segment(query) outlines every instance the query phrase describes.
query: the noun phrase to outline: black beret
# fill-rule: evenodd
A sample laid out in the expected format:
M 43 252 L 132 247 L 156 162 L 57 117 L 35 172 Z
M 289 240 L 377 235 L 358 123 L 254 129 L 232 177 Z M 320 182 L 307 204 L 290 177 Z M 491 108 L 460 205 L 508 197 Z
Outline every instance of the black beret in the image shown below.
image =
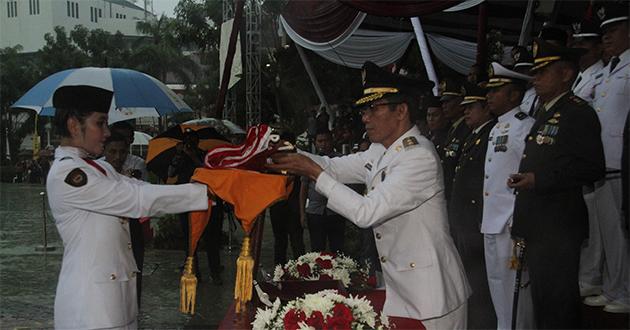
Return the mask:
M 83 85 L 77 86 L 63 86 L 58 88 L 53 95 L 53 107 L 64 109 L 73 109 L 82 112 L 95 112 L 108 113 L 111 106 L 113 94 L 111 91 L 96 87 Z

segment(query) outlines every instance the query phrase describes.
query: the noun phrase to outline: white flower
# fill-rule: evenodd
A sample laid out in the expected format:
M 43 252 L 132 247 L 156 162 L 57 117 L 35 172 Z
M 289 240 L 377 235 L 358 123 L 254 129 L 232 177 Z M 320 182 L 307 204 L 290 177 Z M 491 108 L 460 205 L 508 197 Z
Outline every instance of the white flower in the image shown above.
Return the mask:
M 284 271 L 281 265 L 277 265 L 274 270 L 274 274 L 273 279 L 274 282 L 277 282 L 281 280 L 283 275 L 284 275 Z

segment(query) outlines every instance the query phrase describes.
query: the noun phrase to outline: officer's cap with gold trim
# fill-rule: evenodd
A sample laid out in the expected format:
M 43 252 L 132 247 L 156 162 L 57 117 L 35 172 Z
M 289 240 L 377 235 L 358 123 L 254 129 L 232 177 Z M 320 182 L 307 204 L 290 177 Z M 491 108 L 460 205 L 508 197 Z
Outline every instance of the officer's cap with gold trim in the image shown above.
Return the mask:
M 53 95 L 53 107 L 60 109 L 70 109 L 81 112 L 93 112 L 108 113 L 112 102 L 113 92 L 98 87 L 83 85 L 76 86 L 63 86 L 58 88 Z
M 415 95 L 420 94 L 431 89 L 434 85 L 432 81 L 414 79 L 404 76 L 395 74 L 382 69 L 372 62 L 366 62 L 363 67 L 363 84 L 364 88 L 362 97 L 355 101 L 355 106 L 365 106 L 377 100 L 393 95 Z
M 626 21 L 628 21 L 629 17 L 629 0 L 618 0 L 616 1 L 606 1 L 602 3 L 596 8 L 595 13 L 600 23 L 600 28 L 604 29 L 611 24 Z
M 531 54 L 526 47 L 522 46 L 514 46 L 511 51 L 512 57 L 514 61 L 514 68 L 523 67 L 529 67 L 533 66 L 533 58 Z
M 477 85 L 466 81 L 462 87 L 462 92 L 464 96 L 463 100 L 459 105 L 464 105 L 471 104 L 477 102 L 486 102 L 486 97 L 487 89 Z
M 532 77 L 508 69 L 502 65 L 497 62 L 492 62 L 489 69 L 489 74 L 490 78 L 488 84 L 485 86 L 488 88 L 493 88 L 502 86 L 507 84 L 514 83 L 526 84 Z
M 549 43 L 539 38 L 535 38 L 533 42 L 534 68 L 533 66 L 530 72 L 534 72 L 552 63 L 559 61 L 565 61 L 575 63 L 577 63 L 579 59 L 587 50 L 582 48 L 569 48 Z
M 591 20 L 582 19 L 581 21 L 572 23 L 571 27 L 572 29 L 572 35 L 573 39 L 594 38 L 601 38 L 601 31 L 598 25 Z
M 450 77 L 448 77 L 441 81 L 439 88 L 440 92 L 440 101 L 443 102 L 450 100 L 454 98 L 459 98 L 463 97 L 462 89 L 462 85 L 460 81 Z

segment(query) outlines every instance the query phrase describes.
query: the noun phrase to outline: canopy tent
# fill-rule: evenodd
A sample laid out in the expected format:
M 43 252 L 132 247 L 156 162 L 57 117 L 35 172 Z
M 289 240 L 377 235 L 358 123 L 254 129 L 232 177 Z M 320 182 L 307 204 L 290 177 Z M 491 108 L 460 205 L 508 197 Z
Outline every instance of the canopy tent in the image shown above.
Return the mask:
M 399 17 L 422 16 L 423 27 L 429 45 L 436 58 L 455 71 L 463 74 L 467 73 L 471 65 L 475 63 L 475 56 L 477 52 L 478 5 L 485 0 L 449 1 L 444 0 L 428 1 L 363 1 L 349 0 L 327 1 L 320 0 L 310 1 L 302 1 L 290 0 L 282 13 L 281 22 L 287 33 L 296 43 L 335 63 L 357 69 L 368 59 L 381 66 L 397 62 L 402 57 L 413 37 L 413 28 L 408 20 Z M 501 30 L 503 43 L 510 46 L 503 50 L 505 54 L 518 40 L 528 1 L 509 1 L 487 0 L 488 30 Z M 539 6 L 538 12 L 546 12 L 555 17 L 558 23 L 568 25 L 573 21 L 580 18 L 588 6 L 588 2 L 576 1 L 562 1 L 553 7 L 553 0 Z M 540 17 L 533 24 L 539 28 L 542 24 Z

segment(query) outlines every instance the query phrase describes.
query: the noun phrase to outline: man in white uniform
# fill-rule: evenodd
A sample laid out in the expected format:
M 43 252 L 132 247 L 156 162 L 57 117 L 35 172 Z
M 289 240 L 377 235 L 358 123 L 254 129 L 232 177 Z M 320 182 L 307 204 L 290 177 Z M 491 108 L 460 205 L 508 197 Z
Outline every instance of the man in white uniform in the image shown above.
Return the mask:
M 591 107 L 593 103 L 595 77 L 599 74 L 604 65 L 602 58 L 601 34 L 599 26 L 590 21 L 585 20 L 572 24 L 573 33 L 572 35 L 573 39 L 570 46 L 574 48 L 583 48 L 588 51 L 580 57 L 579 63 L 580 71 L 577 76 L 572 88 L 574 94 L 588 102 Z
M 371 64 L 366 63 L 366 80 L 364 84 L 364 96 L 354 103 L 362 108 L 362 119 L 372 144 L 367 151 L 337 158 L 321 157 L 309 154 L 277 154 L 273 156 L 274 163 L 270 168 L 309 177 L 316 183 L 316 190 L 328 198 L 328 207 L 363 228 L 372 226 L 385 280 L 386 294 L 384 313 L 389 316 L 421 320 L 426 329 L 466 329 L 467 301 L 470 291 L 460 258 L 449 235 L 441 167 L 432 143 L 422 136 L 414 124 L 416 93 L 429 90 L 432 84 L 428 81 L 420 82 L 386 72 Z M 344 183 L 365 183 L 368 192 L 363 196 L 348 188 Z
M 497 329 L 511 329 L 515 280 L 515 270 L 509 267 L 513 249 L 513 244 L 510 231 L 515 198 L 514 191 L 506 186 L 510 174 L 517 172 L 525 146 L 525 139 L 535 121 L 519 107 L 528 82 L 532 77 L 509 70 L 498 63 L 492 62 L 490 79 L 488 85 L 487 102 L 489 110 L 499 119 L 490 132 L 485 162 L 485 176 L 483 184 L 483 212 L 481 230 L 484 236 L 484 248 L 488 282 L 497 319 Z M 531 297 L 529 287 L 520 288 L 518 307 L 517 328 L 526 329 L 534 327 Z
M 610 62 L 602 70 L 595 82 L 593 106 L 601 124 L 601 136 L 604 149 L 606 168 L 606 178 L 595 183 L 594 200 L 595 216 L 589 219 L 597 224 L 590 228 L 590 239 L 600 239 L 603 253 L 602 283 L 588 282 L 589 277 L 582 277 L 582 289 L 588 289 L 603 284 L 601 295 L 585 298 L 584 303 L 591 306 L 604 306 L 604 311 L 616 313 L 630 313 L 629 249 L 627 232 L 623 226 L 621 209 L 622 199 L 621 179 L 620 175 L 624 124 L 630 110 L 630 45 L 628 13 L 628 1 L 606 3 L 595 12 L 601 20 L 604 52 L 611 56 Z M 598 274 L 595 269 L 590 279 L 595 280 Z
M 207 209 L 208 205 L 206 186 L 197 183 L 173 186 L 152 185 L 121 175 L 107 162 L 92 159 L 103 152 L 103 144 L 109 135 L 107 116 L 113 93 L 102 89 L 89 86 L 66 86 L 58 89 L 53 96 L 53 105 L 56 109 L 55 126 L 62 136 L 61 145 L 56 149 L 55 159 L 48 175 L 47 190 L 51 210 L 64 246 L 64 252 L 55 299 L 54 323 L 56 329 L 137 329 L 136 281 L 138 270 L 133 255 L 127 218 L 132 218 Z

